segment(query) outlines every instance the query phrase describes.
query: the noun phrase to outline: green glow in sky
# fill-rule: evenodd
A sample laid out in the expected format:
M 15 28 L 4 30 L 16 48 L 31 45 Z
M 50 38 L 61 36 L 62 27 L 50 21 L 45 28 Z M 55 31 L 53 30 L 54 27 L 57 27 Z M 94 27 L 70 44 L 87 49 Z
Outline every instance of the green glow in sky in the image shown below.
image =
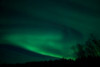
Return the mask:
M 67 27 L 67 29 L 63 31 L 63 29 L 60 30 L 60 29 L 50 28 L 48 29 L 47 25 L 45 30 L 44 27 L 42 30 L 41 26 L 41 24 L 39 29 L 39 27 L 33 27 L 33 30 L 31 26 L 32 31 L 31 32 L 27 30 L 25 31 L 23 27 L 24 26 L 20 27 L 24 30 L 22 30 L 16 27 L 15 30 L 16 31 L 11 31 L 11 29 L 7 29 L 12 32 L 12 33 L 5 35 L 5 37 L 3 39 L 10 43 L 16 45 L 14 46 L 18 46 L 27 50 L 39 53 L 45 55 L 55 57 L 61 58 L 63 57 L 68 58 L 70 57 L 75 58 L 74 55 L 74 51 L 72 49 L 73 46 L 77 44 L 78 40 L 79 41 L 81 40 L 77 39 L 82 37 L 80 36 L 81 34 L 82 33 L 78 33 L 76 34 L 80 34 L 80 35 L 77 35 L 74 33 L 78 31 L 73 31 L 73 30 L 69 28 L 69 30 Z M 21 32 L 17 32 L 20 30 L 21 30 Z M 56 25 L 54 26 L 57 28 Z M 38 28 L 38 31 L 37 29 Z
M 24 49 L 28 51 L 35 52 L 39 54 L 53 57 L 60 58 L 64 57 L 65 58 L 70 59 L 68 58 L 74 59 L 76 58 L 75 53 L 76 52 L 72 49 L 79 43 L 83 43 L 82 44 L 88 39 L 90 33 L 91 33 L 95 34 L 99 39 L 100 37 L 100 7 L 99 7 L 100 5 L 98 1 L 99 0 L 82 0 L 84 1 L 76 0 L 8 0 L 1 0 L 0 5 L 0 45 L 5 44 L 7 44 Z M 32 59 L 35 60 L 35 61 L 40 59 Z M 7 54 L 8 56 L 12 54 Z M 11 55 L 14 56 L 14 54 Z M 6 53 L 5 51 L 4 53 Z

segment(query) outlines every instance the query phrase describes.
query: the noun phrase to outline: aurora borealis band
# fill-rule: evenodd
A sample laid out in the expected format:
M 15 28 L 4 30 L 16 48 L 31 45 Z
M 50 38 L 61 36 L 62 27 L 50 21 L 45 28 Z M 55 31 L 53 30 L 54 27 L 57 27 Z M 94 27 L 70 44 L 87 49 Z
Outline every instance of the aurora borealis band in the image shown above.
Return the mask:
M 89 35 L 89 34 L 93 33 L 95 35 L 99 38 L 100 38 L 100 30 L 99 32 L 100 26 L 100 8 L 99 1 L 97 0 L 81 0 L 83 1 L 77 0 L 8 0 L 1 0 L 0 5 L 0 52 L 1 56 L 0 58 L 0 62 L 12 63 L 16 63 L 34 61 L 44 61 L 50 59 L 63 58 L 63 57 L 67 59 L 75 59 L 76 57 L 76 56 L 72 47 L 76 47 L 76 45 L 80 43 L 82 44 L 88 39 Z

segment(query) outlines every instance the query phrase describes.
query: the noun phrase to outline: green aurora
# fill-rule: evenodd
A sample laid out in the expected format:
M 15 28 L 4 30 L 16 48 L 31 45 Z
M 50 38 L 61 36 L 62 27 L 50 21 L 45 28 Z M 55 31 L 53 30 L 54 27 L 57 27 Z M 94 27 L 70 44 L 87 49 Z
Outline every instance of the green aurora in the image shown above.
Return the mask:
M 3 53 L 8 56 L 3 57 L 6 58 L 3 62 L 7 62 L 7 64 L 10 59 L 16 59 L 14 57 L 17 57 L 16 61 L 15 62 L 16 63 L 32 61 L 43 60 L 58 58 L 63 58 L 63 57 L 67 59 L 76 59 L 76 56 L 74 51 L 72 48 L 72 47 L 76 47 L 76 45 L 80 43 L 83 44 L 88 38 L 90 33 L 91 33 L 95 34 L 99 39 L 100 37 L 100 30 L 99 32 L 100 26 L 100 8 L 99 1 L 97 0 L 81 0 L 83 1 L 77 0 L 8 0 L 1 0 L 0 5 L 0 37 L 1 35 L 0 41 L 0 45 L 7 45 L 12 46 L 26 50 L 26 52 L 28 51 L 42 55 L 46 56 L 50 56 L 44 59 L 39 56 L 37 59 L 31 56 L 30 57 L 30 53 L 28 57 L 26 54 L 25 54 L 18 52 L 15 49 L 15 52 L 8 50 L 10 49 L 1 49 L 1 53 Z M 28 58 L 30 59 L 23 60 L 21 61 L 17 60 L 18 58 L 22 58 L 23 55 L 23 59 Z M 15 60 L 13 60 L 9 63 L 13 63 L 14 61 Z M 8 59 L 9 57 L 13 57 L 13 58 Z M 2 56 L 0 59 L 2 62 Z M 8 54 L 5 53 L 8 52 Z M 14 54 L 15 53 L 15 56 Z M 52 58 L 53 57 L 55 58 Z

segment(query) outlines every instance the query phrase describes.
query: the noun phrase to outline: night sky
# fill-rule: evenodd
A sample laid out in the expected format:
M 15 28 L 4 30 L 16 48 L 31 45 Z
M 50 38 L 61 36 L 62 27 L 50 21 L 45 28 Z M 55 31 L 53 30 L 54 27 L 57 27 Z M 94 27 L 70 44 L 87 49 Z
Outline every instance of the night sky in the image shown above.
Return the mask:
M 100 38 L 100 1 L 98 0 L 0 0 L 0 63 L 22 63 L 34 61 L 39 61 L 52 60 L 61 58 L 72 59 L 76 59 L 76 56 L 74 50 L 73 51 L 72 47 L 78 48 L 75 46 L 78 44 L 83 44 L 84 46 L 85 41 L 87 41 L 91 33 L 95 35 L 96 37 Z

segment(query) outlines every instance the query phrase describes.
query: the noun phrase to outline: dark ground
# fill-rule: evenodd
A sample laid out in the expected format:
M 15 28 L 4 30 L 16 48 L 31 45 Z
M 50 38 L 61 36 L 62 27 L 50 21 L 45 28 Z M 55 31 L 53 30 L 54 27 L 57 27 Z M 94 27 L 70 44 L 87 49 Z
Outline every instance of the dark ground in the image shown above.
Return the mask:
M 80 58 L 74 61 L 72 60 L 67 60 L 63 58 L 64 59 L 57 60 L 51 61 L 53 60 L 48 61 L 34 62 L 28 62 L 24 64 L 1 64 L 1 66 L 0 67 L 9 67 L 7 66 L 12 67 L 10 66 L 14 67 L 18 67 L 20 66 L 25 67 L 23 66 L 27 67 L 25 66 L 30 67 L 56 67 L 61 66 L 59 67 L 64 67 L 73 66 L 71 67 L 75 66 L 76 67 L 76 66 L 81 67 L 89 67 L 95 65 L 95 67 L 99 66 L 100 64 L 100 57 L 88 57 L 86 58 Z

